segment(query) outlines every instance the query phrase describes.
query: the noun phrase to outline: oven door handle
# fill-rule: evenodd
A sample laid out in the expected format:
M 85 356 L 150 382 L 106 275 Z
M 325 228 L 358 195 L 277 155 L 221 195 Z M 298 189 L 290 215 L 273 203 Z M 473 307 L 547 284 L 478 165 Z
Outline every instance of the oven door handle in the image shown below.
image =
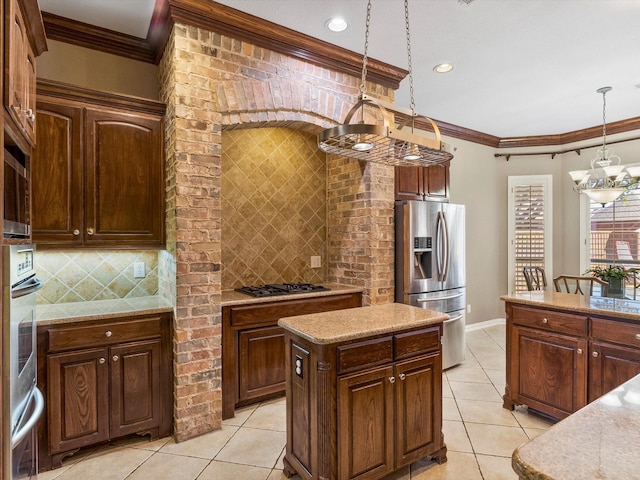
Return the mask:
M 40 418 L 44 410 L 44 399 L 42 394 L 38 388 L 34 387 L 32 396 L 32 400 L 35 402 L 33 412 L 27 422 L 11 437 L 11 445 L 13 449 L 23 440 L 36 424 Z
M 35 292 L 41 288 L 42 288 L 42 281 L 35 277 L 32 281 L 24 283 L 25 284 L 11 290 L 11 296 L 13 299 L 28 295 Z

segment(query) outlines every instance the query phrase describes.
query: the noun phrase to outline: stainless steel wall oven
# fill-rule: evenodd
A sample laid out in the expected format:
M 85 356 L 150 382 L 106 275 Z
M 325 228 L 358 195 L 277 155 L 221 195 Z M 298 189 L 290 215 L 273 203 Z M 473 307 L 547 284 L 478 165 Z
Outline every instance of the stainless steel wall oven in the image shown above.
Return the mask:
M 36 384 L 37 357 L 36 342 L 36 292 L 42 286 L 35 272 L 35 247 L 30 245 L 3 246 L 3 365 L 8 366 L 9 374 L 3 377 L 9 382 L 3 386 L 9 391 L 10 403 L 10 421 L 4 420 L 3 424 L 5 438 L 11 438 L 10 446 L 5 453 L 4 458 L 11 461 L 5 462 L 5 477 L 12 480 L 35 479 L 37 474 L 37 442 L 36 427 L 44 407 L 44 399 Z

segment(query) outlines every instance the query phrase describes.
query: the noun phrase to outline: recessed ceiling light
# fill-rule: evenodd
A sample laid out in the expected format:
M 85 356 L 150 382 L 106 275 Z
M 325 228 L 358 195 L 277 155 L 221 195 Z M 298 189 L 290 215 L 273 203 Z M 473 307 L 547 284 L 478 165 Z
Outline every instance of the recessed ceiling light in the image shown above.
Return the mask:
M 346 21 L 342 18 L 336 17 L 328 20 L 325 24 L 326 27 L 330 30 L 334 32 L 341 32 L 347 29 L 348 25 Z
M 443 64 L 439 64 L 434 67 L 433 70 L 438 73 L 446 73 L 452 71 L 454 67 L 453 66 L 452 64 L 444 63 Z

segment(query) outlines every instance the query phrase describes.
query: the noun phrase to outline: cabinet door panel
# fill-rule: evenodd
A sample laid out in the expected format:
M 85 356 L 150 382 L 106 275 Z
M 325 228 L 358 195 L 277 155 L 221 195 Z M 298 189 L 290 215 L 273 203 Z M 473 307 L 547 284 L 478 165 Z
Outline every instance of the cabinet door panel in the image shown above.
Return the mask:
M 105 110 L 88 109 L 86 111 L 86 147 L 85 154 L 87 170 L 85 211 L 87 235 L 84 241 L 91 243 L 122 241 L 134 241 L 139 245 L 162 245 L 164 229 L 164 194 L 164 166 L 162 160 L 161 119 Z
M 285 355 L 284 330 L 280 327 L 268 327 L 264 328 L 251 329 L 239 332 L 240 365 L 239 372 L 239 394 L 238 403 L 247 402 L 266 395 L 282 392 L 285 388 Z
M 83 220 L 82 216 L 83 200 L 83 165 L 80 147 L 82 108 L 39 101 L 37 115 L 37 146 L 34 150 L 31 162 L 32 176 L 32 218 L 33 238 L 35 242 L 53 243 L 61 245 L 70 245 L 82 243 Z
M 430 356 L 396 364 L 396 400 L 397 416 L 396 439 L 396 467 L 406 465 L 437 451 L 441 446 L 442 376 L 437 374 L 441 371 L 441 357 L 438 353 Z
M 161 343 L 160 339 L 142 342 L 137 342 L 115 346 L 110 349 L 111 385 L 111 439 L 124 435 L 158 427 L 160 423 L 161 412 L 160 393 Z
M 393 385 L 390 381 L 394 372 L 392 366 L 376 368 L 362 374 L 357 374 L 338 379 L 338 453 L 339 479 L 364 478 L 379 478 L 394 470 L 394 435 L 393 426 L 394 418 Z
M 395 200 L 424 200 L 424 192 L 422 167 L 395 167 L 394 177 L 395 189 Z
M 517 379 L 518 401 L 557 418 L 563 418 L 586 405 L 586 340 L 524 328 L 516 328 L 516 343 L 518 363 Z
M 449 195 L 449 163 L 442 165 L 436 165 L 423 168 L 423 179 L 425 199 L 439 199 L 437 200 L 447 199 Z
M 24 19 L 17 0 L 10 0 L 6 2 L 7 8 L 7 21 L 8 33 L 7 37 L 8 43 L 5 49 L 5 95 L 4 102 L 11 116 L 18 127 L 23 128 L 25 119 L 26 101 L 25 96 L 27 92 L 26 84 L 27 78 L 26 60 L 28 39 Z
M 640 373 L 640 351 L 636 349 L 623 347 L 605 343 L 597 342 L 593 342 L 590 351 L 591 353 L 589 367 L 589 402 L 591 402 L 608 392 L 613 390 L 620 385 Z
M 50 452 L 54 453 L 77 448 L 109 439 L 108 372 L 107 349 L 92 349 L 75 352 L 47 356 L 48 391 L 47 408 L 50 432 Z

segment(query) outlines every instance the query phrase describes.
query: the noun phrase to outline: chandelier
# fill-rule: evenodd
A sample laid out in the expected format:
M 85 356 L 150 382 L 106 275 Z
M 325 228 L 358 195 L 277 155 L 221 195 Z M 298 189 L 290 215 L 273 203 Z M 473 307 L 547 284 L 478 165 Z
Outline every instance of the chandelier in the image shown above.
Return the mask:
M 612 90 L 612 87 L 601 87 L 596 92 L 602 94 L 603 100 L 603 146 L 597 150 L 596 155 L 590 162 L 591 170 L 582 170 L 570 171 L 569 174 L 575 183 L 574 190 L 587 195 L 594 201 L 604 205 L 614 201 L 624 192 L 630 188 L 637 185 L 640 180 L 640 166 L 631 166 L 627 167 L 621 163 L 620 157 L 614 154 L 612 149 L 606 147 L 606 93 Z
M 321 131 L 318 137 L 318 147 L 326 153 L 367 161 L 399 166 L 427 166 L 445 163 L 453 158 L 450 146 L 442 142 L 439 129 L 433 120 L 424 117 L 432 126 L 435 138 L 426 137 L 413 131 L 416 115 L 415 109 L 409 28 L 408 0 L 404 1 L 410 88 L 410 109 L 402 109 L 366 94 L 366 80 L 368 57 L 368 45 L 371 10 L 371 0 L 369 0 L 367 7 L 365 42 L 359 100 L 346 115 L 344 124 Z M 351 123 L 354 115 L 359 112 L 360 122 Z M 365 123 L 365 107 L 367 107 L 367 121 L 374 121 L 377 123 Z

